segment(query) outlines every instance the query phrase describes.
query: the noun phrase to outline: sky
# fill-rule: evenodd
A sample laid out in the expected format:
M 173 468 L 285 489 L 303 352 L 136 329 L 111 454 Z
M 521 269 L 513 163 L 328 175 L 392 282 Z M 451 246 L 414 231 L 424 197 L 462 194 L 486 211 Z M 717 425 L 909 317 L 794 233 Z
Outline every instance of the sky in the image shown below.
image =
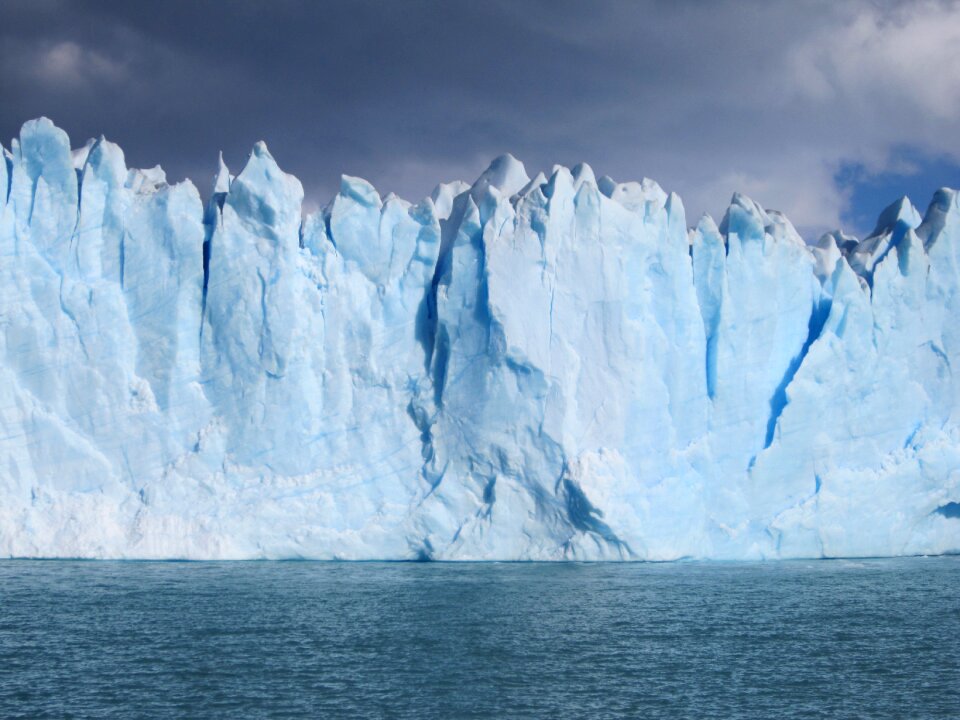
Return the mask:
M 862 237 L 884 207 L 906 193 L 923 212 L 937 187 L 960 185 L 960 3 L 948 2 L 734 0 L 650 2 L 549 0 L 419 1 L 241 1 L 92 2 L 81 0 L 4 0 L 0 5 L 0 138 L 6 148 L 24 121 L 44 114 L 69 133 L 75 147 L 100 134 L 121 145 L 130 167 L 163 166 L 171 180 L 190 177 L 205 196 L 210 192 L 219 150 L 234 173 L 239 172 L 256 140 L 265 140 L 281 167 L 302 180 L 308 209 L 322 207 L 337 192 L 341 173 L 365 177 L 379 189 L 417 201 L 441 181 L 474 180 L 494 157 L 508 151 L 525 162 L 529 174 L 586 161 L 596 173 L 624 181 L 649 177 L 682 196 L 692 226 L 703 211 L 720 217 L 734 191 L 744 192 L 766 207 L 783 211 L 807 237 L 837 226 Z

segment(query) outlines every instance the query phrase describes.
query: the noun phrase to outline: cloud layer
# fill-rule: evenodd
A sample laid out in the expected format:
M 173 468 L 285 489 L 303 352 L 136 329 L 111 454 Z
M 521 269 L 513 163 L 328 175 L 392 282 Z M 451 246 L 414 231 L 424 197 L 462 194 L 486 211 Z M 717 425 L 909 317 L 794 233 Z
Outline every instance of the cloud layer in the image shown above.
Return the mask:
M 510 150 L 534 171 L 585 160 L 598 172 L 623 180 L 648 176 L 684 196 L 690 215 L 721 212 L 733 190 L 743 191 L 811 230 L 836 225 L 851 214 L 852 192 L 836 180 L 843 167 L 857 166 L 869 177 L 903 170 L 904 147 L 915 157 L 960 164 L 960 5 L 954 2 L 646 2 L 361 2 L 132 3 L 11 0 L 0 5 L 0 137 L 11 138 L 24 120 L 44 113 L 66 129 L 77 144 L 102 133 L 124 146 L 132 165 L 163 164 L 173 178 L 190 176 L 205 193 L 221 148 L 230 164 L 240 165 L 255 140 L 265 139 L 284 168 L 302 178 L 310 201 L 321 205 L 336 191 L 340 172 L 367 177 L 381 190 L 414 199 L 426 195 L 438 180 L 472 179 L 494 155 Z M 957 185 L 960 178 L 945 177 L 937 183 Z

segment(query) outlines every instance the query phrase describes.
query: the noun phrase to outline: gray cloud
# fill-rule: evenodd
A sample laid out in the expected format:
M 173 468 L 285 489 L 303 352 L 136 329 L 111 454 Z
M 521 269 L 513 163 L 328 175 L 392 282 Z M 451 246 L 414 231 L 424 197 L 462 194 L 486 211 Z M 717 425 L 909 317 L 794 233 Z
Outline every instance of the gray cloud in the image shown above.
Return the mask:
M 833 182 L 841 163 L 861 163 L 872 172 L 884 172 L 897 146 L 960 159 L 960 8 L 954 2 L 644 2 L 270 2 L 186 2 L 146 3 L 10 0 L 0 5 L 0 137 L 13 137 L 24 120 L 44 113 L 67 130 L 76 144 L 102 133 L 123 146 L 131 165 L 163 164 L 172 178 L 189 176 L 206 192 L 220 148 L 231 165 L 241 166 L 253 142 L 264 138 L 284 168 L 300 177 L 313 204 L 322 204 L 337 190 L 340 172 L 367 177 L 381 190 L 417 199 L 440 180 L 475 177 L 493 156 L 510 150 L 534 171 L 586 160 L 599 172 L 623 180 L 649 176 L 684 196 L 692 222 L 700 211 L 721 212 L 732 191 L 741 189 L 807 227 L 838 224 L 846 199 Z

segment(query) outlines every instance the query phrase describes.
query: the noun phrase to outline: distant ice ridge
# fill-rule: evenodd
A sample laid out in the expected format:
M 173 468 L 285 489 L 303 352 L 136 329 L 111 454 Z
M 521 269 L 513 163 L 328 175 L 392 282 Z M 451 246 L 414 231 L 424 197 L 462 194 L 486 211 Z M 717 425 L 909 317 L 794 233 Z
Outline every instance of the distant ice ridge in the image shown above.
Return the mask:
M 167 185 L 162 170 L 128 170 L 119 147 L 101 139 L 73 152 L 66 134 L 42 118 L 26 123 L 0 168 L 0 555 L 142 558 L 587 559 L 769 558 L 927 554 L 960 551 L 960 381 L 951 374 L 960 364 L 960 208 L 956 191 L 940 190 L 922 219 L 906 199 L 885 210 L 872 236 L 860 242 L 837 231 L 808 246 L 783 216 L 737 194 L 719 226 L 706 216 L 690 231 L 680 199 L 650 181 L 618 184 L 583 165 L 530 179 L 518 160 L 499 157 L 475 184 L 444 184 L 417 206 L 378 192 L 364 180 L 344 176 L 340 193 L 323 212 L 301 217 L 302 187 L 259 142 L 236 178 L 221 163 L 207 207 L 191 182 Z

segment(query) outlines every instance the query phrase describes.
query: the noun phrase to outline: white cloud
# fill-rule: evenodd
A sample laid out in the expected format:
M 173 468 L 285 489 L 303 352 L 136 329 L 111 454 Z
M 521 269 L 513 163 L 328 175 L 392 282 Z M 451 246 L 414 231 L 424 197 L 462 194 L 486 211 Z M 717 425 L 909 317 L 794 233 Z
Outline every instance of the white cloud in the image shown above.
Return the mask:
M 780 50 L 755 61 L 763 73 L 748 80 L 734 72 L 724 88 L 733 102 L 746 109 L 742 135 L 731 135 L 729 147 L 718 148 L 715 156 L 705 155 L 718 173 L 693 179 L 688 206 L 713 209 L 734 190 L 745 192 L 763 205 L 783 210 L 797 226 L 821 229 L 842 224 L 840 219 L 849 206 L 850 192 L 837 186 L 835 172 L 844 164 L 861 165 L 868 174 L 916 174 L 923 169 L 897 152 L 908 147 L 930 157 L 947 156 L 960 161 L 960 146 L 955 142 L 960 130 L 960 4 L 953 2 L 914 2 L 895 5 L 872 3 L 838 3 L 830 13 L 811 13 L 808 23 L 778 27 Z M 721 114 L 717 124 L 730 124 Z M 714 100 L 715 107 L 722 108 L 724 100 Z M 928 198 L 913 198 L 921 206 Z
M 871 5 L 862 6 L 846 23 L 824 27 L 788 53 L 788 74 L 798 102 L 807 103 L 814 112 L 829 113 L 836 119 L 834 134 L 848 142 L 849 153 L 873 171 L 890 170 L 891 150 L 908 145 L 932 154 L 960 158 L 960 148 L 954 140 L 960 130 L 960 7 L 957 3 L 917 2 L 893 7 L 885 12 Z
M 41 82 L 62 88 L 67 87 L 80 88 L 93 82 L 115 82 L 125 79 L 126 71 L 123 63 L 110 58 L 94 49 L 86 48 L 73 41 L 64 41 L 39 50 L 33 64 L 35 78 Z
M 873 107 L 879 114 L 891 103 L 902 103 L 917 114 L 955 123 L 960 112 L 960 7 L 952 3 L 923 2 L 901 7 L 887 14 L 871 6 L 865 7 L 843 26 L 826 28 L 792 51 L 790 58 L 796 86 L 812 100 L 824 104 L 838 102 L 845 106 L 857 104 L 864 108 Z

